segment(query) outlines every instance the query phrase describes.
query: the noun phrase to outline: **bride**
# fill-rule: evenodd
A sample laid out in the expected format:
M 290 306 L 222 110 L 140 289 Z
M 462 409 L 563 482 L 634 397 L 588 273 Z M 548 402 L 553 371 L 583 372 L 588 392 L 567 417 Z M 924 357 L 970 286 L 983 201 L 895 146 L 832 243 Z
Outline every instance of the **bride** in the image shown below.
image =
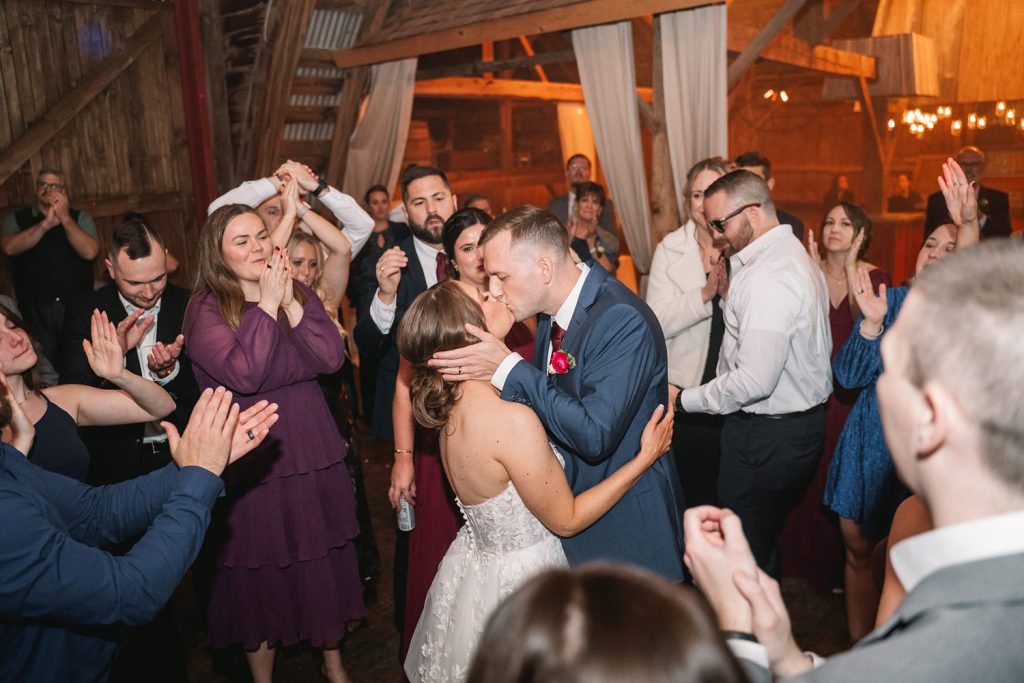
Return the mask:
M 404 670 L 411 681 L 462 681 L 466 677 L 475 645 L 492 610 L 521 584 L 548 567 L 567 565 L 558 536 L 571 536 L 587 528 L 611 508 L 667 449 L 672 436 L 672 418 L 660 405 L 644 431 L 638 455 L 599 484 L 574 498 L 562 468 L 561 459 L 549 444 L 542 424 L 529 407 L 501 400 L 495 389 L 487 382 L 469 381 L 459 384 L 446 382 L 426 364 L 435 352 L 457 348 L 476 342 L 465 333 L 465 323 L 471 323 L 503 338 L 515 320 L 506 306 L 465 282 L 447 280 L 419 296 L 402 319 L 397 340 L 400 353 L 414 367 L 410 384 L 414 416 L 422 426 L 440 429 L 439 444 L 444 468 L 466 522 L 439 566 L 410 646 Z

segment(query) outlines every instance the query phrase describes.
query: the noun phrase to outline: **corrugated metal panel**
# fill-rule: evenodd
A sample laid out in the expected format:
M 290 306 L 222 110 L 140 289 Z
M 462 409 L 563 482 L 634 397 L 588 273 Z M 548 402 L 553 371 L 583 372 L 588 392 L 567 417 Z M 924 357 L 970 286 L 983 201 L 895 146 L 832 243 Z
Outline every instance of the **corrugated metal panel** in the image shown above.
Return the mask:
M 330 141 L 332 138 L 335 124 L 332 120 L 327 122 L 307 123 L 286 123 L 284 129 L 284 140 L 323 140 Z
M 319 9 L 314 10 L 306 40 L 305 48 L 326 49 L 342 49 L 350 47 L 355 41 L 362 21 L 362 13 L 328 9 Z
M 299 67 L 296 72 L 297 76 L 319 77 L 330 78 L 344 78 L 347 70 L 334 67 Z
M 331 94 L 292 94 L 290 102 L 290 106 L 313 106 L 322 107 L 324 106 L 333 107 L 338 105 L 340 97 L 340 92 Z

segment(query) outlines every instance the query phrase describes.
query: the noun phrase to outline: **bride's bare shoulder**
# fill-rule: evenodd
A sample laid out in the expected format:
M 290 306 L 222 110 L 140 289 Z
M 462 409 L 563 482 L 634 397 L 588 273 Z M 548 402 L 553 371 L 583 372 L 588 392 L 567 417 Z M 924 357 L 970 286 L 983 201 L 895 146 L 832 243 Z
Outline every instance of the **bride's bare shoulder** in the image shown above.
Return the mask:
M 458 411 L 462 422 L 471 423 L 474 429 L 485 430 L 500 439 L 516 438 L 531 435 L 536 432 L 543 434 L 543 428 L 535 413 L 528 406 L 503 400 L 492 390 L 478 386 L 467 385 L 464 389 L 459 401 Z

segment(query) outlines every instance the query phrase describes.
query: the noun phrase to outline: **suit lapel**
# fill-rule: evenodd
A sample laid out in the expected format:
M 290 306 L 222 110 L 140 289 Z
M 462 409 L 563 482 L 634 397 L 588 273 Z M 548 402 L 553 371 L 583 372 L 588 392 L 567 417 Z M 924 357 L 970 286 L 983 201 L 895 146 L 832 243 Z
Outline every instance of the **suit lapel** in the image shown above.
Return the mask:
M 589 309 L 595 302 L 609 275 L 600 265 L 594 264 L 587 275 L 569 326 L 563 339 L 562 348 L 568 353 L 576 355 L 578 336 L 589 314 Z
M 427 290 L 427 283 L 419 259 L 413 237 L 410 236 L 399 245 L 406 254 L 408 258 L 408 264 L 402 275 L 403 279 L 407 280 L 411 295 L 408 300 L 407 305 L 411 305 L 412 300 L 421 293 Z
M 541 370 L 546 371 L 545 364 L 547 352 L 551 339 L 551 317 L 546 314 L 540 314 L 538 317 L 537 329 L 535 337 L 535 351 L 533 360 L 533 364 Z

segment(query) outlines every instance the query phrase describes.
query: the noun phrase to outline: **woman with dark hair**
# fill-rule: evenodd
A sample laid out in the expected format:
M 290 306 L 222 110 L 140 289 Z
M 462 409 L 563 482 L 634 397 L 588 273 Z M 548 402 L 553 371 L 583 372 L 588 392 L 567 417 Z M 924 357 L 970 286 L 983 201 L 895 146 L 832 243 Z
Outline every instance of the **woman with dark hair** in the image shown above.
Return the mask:
M 614 275 L 618 267 L 618 252 L 603 240 L 599 230 L 599 218 L 605 207 L 605 191 L 601 185 L 590 181 L 578 183 L 574 186 L 575 198 L 574 206 L 566 225 L 571 241 L 571 247 L 583 263 L 592 259 Z
M 344 362 L 344 345 L 338 329 L 314 291 L 294 280 L 285 249 L 273 245 L 266 226 L 257 211 L 243 205 L 227 205 L 211 213 L 200 235 L 195 285 L 183 329 L 196 378 L 201 388 L 223 385 L 233 391 L 243 409 L 264 398 L 279 405 L 279 420 L 264 443 L 246 460 L 225 470 L 226 498 L 217 506 L 207 539 L 213 565 L 208 611 L 208 638 L 214 649 L 240 643 L 245 649 L 254 682 L 271 681 L 276 646 L 307 641 L 324 652 L 324 674 L 334 683 L 347 681 L 338 648 L 347 622 L 362 618 L 365 613 L 353 539 L 358 535 L 351 480 L 344 463 L 346 449 L 318 386 L 317 375 L 335 372 Z M 294 219 L 295 204 L 285 201 L 282 222 L 289 226 Z
M 894 466 L 884 440 L 875 386 L 882 369 L 880 341 L 886 329 L 895 320 L 909 290 L 905 287 L 891 288 L 880 285 L 877 294 L 870 272 L 863 268 L 847 272 L 849 286 L 861 315 L 853 329 L 842 344 L 834 343 L 833 373 L 835 386 L 859 392 L 836 442 L 824 490 L 824 504 L 839 516 L 846 553 L 844 577 L 848 627 L 852 639 L 858 639 L 873 629 L 879 596 L 872 573 L 871 556 L 878 541 L 887 536 L 896 508 L 909 492 L 897 478 Z M 962 170 L 951 158 L 944 165 L 939 184 L 954 223 L 940 226 L 927 238 L 918 255 L 915 273 L 953 252 L 978 242 L 980 231 L 974 183 L 968 183 Z
M 396 454 L 412 453 L 414 471 L 412 483 L 404 481 L 398 468 L 393 468 L 389 499 L 396 510 L 402 497 L 416 507 L 416 525 L 409 535 L 409 567 L 407 579 L 402 655 L 406 653 L 438 565 L 457 533 L 462 521 L 455 504 L 454 496 L 445 480 L 437 445 L 437 435 L 434 430 L 416 429 L 409 393 L 410 363 L 401 358 L 392 409 Z M 453 213 L 445 223 L 442 233 L 442 243 L 447 259 L 447 275 L 483 293 L 487 293 L 487 276 L 484 270 L 482 251 L 477 246 L 481 233 L 493 218 L 478 208 L 464 208 Z M 531 358 L 533 351 L 533 332 L 525 323 L 516 322 L 505 338 L 509 348 Z
M 835 384 L 826 406 L 826 430 L 822 455 L 815 476 L 800 502 L 790 513 L 780 541 L 785 575 L 807 578 L 818 591 L 826 593 L 843 585 L 844 565 L 847 575 L 857 566 L 861 572 L 870 572 L 871 547 L 841 521 L 837 534 L 835 517 L 823 506 L 825 484 L 836 443 L 859 393 L 859 389 L 847 389 Z M 820 226 L 821 244 L 816 243 L 813 229 L 807 229 L 807 251 L 824 273 L 830 299 L 829 317 L 833 359 L 851 333 L 855 319 L 860 313 L 854 292 L 849 284 L 860 270 L 866 270 L 874 291 L 881 285 L 892 287 L 890 275 L 864 259 L 871 242 L 872 224 L 866 213 L 860 206 L 840 201 L 829 209 Z M 858 638 L 868 632 L 858 630 Z
M 680 389 L 698 386 L 716 377 L 718 358 L 725 328 L 721 302 L 728 285 L 725 262 L 706 222 L 703 204 L 704 189 L 728 171 L 728 162 L 718 156 L 697 162 L 688 172 L 685 186 L 684 225 L 665 236 L 655 250 L 652 262 L 646 300 L 662 326 L 668 353 L 668 376 L 671 402 Z M 716 504 L 723 416 L 681 412 L 676 414 L 676 429 L 672 450 L 687 507 Z
M 427 364 L 435 352 L 461 348 L 476 341 L 464 329 L 468 322 L 502 338 L 515 320 L 506 305 L 466 283 L 449 280 L 437 285 L 419 296 L 403 317 L 398 333 L 398 349 L 411 366 L 410 385 L 413 415 L 421 426 L 439 431 L 440 457 L 466 522 L 440 563 L 415 631 L 405 663 L 406 675 L 413 681 L 463 681 L 474 649 L 489 613 L 522 582 L 546 568 L 565 565 L 566 559 L 556 534 L 567 537 L 580 532 L 602 517 L 665 451 L 671 438 L 671 419 L 660 405 L 644 430 L 639 454 L 596 486 L 574 498 L 559 460 L 537 416 L 528 407 L 502 400 L 488 381 L 449 382 Z
M 77 384 L 66 384 L 43 388 L 36 371 L 37 357 L 32 340 L 22 320 L 6 307 L 0 306 L 0 367 L 16 401 L 35 426 L 36 437 L 32 449 L 27 453 L 28 459 L 43 468 L 85 482 L 89 471 L 90 456 L 78 433 L 78 427 L 107 426 L 148 422 L 164 418 L 174 410 L 175 404 L 170 394 L 156 383 L 129 372 L 124 365 L 124 355 L 115 327 L 104 313 L 94 312 L 91 321 L 91 340 L 82 341 L 87 360 L 94 373 L 114 389 L 103 389 Z
M 532 579 L 499 606 L 487 623 L 469 673 L 468 683 L 741 683 L 748 679 L 720 634 L 715 619 L 703 598 L 692 587 L 675 585 L 639 570 L 611 565 L 597 565 L 574 571 L 554 568 Z

